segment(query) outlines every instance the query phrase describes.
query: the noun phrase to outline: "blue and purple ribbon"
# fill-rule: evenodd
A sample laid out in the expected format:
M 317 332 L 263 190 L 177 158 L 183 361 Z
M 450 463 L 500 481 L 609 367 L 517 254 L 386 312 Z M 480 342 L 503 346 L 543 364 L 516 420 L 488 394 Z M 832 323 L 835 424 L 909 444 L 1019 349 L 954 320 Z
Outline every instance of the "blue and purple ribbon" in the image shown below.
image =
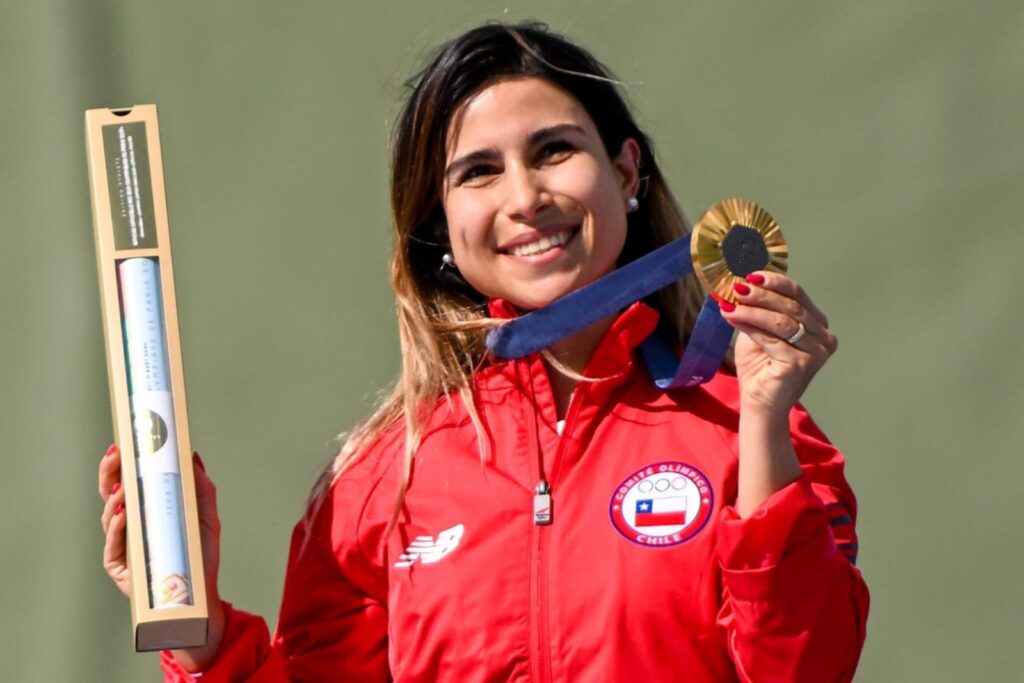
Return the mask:
M 498 357 L 509 359 L 520 358 L 545 348 L 626 307 L 689 274 L 693 268 L 690 252 L 690 235 L 686 235 L 651 252 L 542 308 L 524 315 L 490 331 L 486 340 L 487 348 Z M 711 379 L 721 365 L 732 339 L 733 329 L 722 317 L 717 302 L 707 296 L 683 354 L 680 360 L 669 345 L 652 334 L 641 344 L 641 354 L 655 384 L 663 390 L 699 385 Z

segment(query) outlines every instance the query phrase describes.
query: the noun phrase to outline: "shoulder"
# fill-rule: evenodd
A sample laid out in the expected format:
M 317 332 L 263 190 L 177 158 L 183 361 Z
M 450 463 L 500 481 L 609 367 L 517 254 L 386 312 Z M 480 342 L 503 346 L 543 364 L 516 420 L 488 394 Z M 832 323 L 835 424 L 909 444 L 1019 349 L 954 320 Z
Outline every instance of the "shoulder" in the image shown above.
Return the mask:
M 404 451 L 406 436 L 405 420 L 399 420 L 368 440 L 350 459 L 335 478 L 334 489 L 356 487 L 360 489 L 377 485 L 387 474 Z
M 365 509 L 377 498 L 397 495 L 397 469 L 401 464 L 405 441 L 405 422 L 399 421 L 372 438 L 338 469 L 338 463 L 333 463 L 325 469 L 312 491 L 305 513 L 296 525 L 293 540 L 299 539 L 302 546 L 317 545 L 338 558 L 354 553 L 361 556 L 367 549 L 363 521 Z
M 400 420 L 372 438 L 342 466 L 340 472 L 333 474 L 326 495 L 332 507 L 339 513 L 358 514 L 371 498 L 379 495 L 382 489 L 390 490 L 389 481 L 397 481 L 397 471 L 400 467 L 405 449 L 406 433 L 404 420 Z
M 327 494 L 336 504 L 345 505 L 356 499 L 365 499 L 372 496 L 379 489 L 389 487 L 389 482 L 394 482 L 396 486 L 404 466 L 408 428 L 407 420 L 402 417 L 367 440 L 340 469 L 340 473 L 328 473 L 329 480 Z M 420 446 L 439 432 L 470 424 L 469 412 L 458 392 L 439 397 L 426 407 L 426 419 L 420 431 L 419 440 Z
M 387 572 L 382 540 L 388 519 L 382 521 L 368 518 L 366 510 L 378 499 L 395 500 L 395 489 L 388 483 L 404 449 L 403 425 L 399 424 L 385 429 L 364 446 L 337 475 L 328 469 L 317 484 L 305 513 L 293 530 L 277 634 L 286 633 L 292 640 L 288 648 L 304 651 L 309 644 L 306 634 L 313 623 L 327 629 L 340 612 L 354 610 L 353 605 L 382 604 L 387 600 Z

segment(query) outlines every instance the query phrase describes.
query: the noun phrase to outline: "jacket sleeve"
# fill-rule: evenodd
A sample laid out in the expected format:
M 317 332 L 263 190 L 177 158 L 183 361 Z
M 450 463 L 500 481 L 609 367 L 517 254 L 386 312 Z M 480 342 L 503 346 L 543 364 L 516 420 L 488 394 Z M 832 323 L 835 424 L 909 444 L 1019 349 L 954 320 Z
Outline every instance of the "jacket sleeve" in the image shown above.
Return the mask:
M 212 666 L 198 677 L 185 671 L 166 651 L 160 656 L 165 683 L 239 683 L 275 683 L 342 680 L 357 683 L 384 683 L 388 678 L 387 641 L 386 579 L 366 554 L 367 533 L 360 534 L 357 517 L 368 492 L 343 476 L 332 488 L 308 526 L 301 521 L 293 531 L 278 626 L 272 640 L 263 619 L 226 605 L 228 617 L 224 641 Z
M 716 547 L 722 574 L 722 605 L 718 622 L 726 629 L 729 652 L 742 682 L 827 683 L 852 680 L 864 641 L 869 598 L 865 582 L 855 566 L 857 548 L 855 498 L 843 475 L 843 456 L 831 445 L 801 406 L 795 407 L 790 422 L 793 443 L 803 469 L 803 477 L 774 493 L 747 519 L 740 519 L 732 506 L 722 510 Z

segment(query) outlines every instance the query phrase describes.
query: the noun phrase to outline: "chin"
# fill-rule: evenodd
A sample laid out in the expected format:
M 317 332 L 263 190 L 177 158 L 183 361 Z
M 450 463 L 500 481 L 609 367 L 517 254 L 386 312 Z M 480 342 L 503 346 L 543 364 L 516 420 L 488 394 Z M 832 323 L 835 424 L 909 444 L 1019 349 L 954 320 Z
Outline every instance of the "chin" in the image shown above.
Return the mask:
M 503 297 L 517 308 L 524 311 L 530 311 L 542 308 L 550 304 L 560 298 L 570 293 L 574 289 L 568 289 L 550 293 L 532 293 L 527 296 L 509 296 Z
M 506 292 L 499 296 L 513 304 L 517 309 L 529 311 L 542 308 L 563 297 L 585 286 L 597 278 L 587 277 L 577 274 L 571 278 L 563 278 L 559 280 L 551 279 L 518 288 L 513 292 Z
M 525 312 L 531 312 L 543 308 L 553 302 L 556 299 L 549 299 L 551 300 L 535 301 L 534 300 L 528 301 L 512 301 L 511 303 L 519 310 Z

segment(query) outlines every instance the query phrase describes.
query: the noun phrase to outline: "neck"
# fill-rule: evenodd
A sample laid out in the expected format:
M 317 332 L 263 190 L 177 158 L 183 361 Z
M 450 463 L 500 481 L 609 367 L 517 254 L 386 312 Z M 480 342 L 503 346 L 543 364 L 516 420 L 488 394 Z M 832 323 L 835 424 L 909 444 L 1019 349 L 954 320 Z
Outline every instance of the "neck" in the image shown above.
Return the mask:
M 574 375 L 578 376 L 582 375 L 594 351 L 617 316 L 612 315 L 589 326 L 569 337 L 559 341 L 548 349 L 561 367 L 553 365 L 548 359 L 544 360 L 555 400 L 557 416 L 560 420 L 565 418 L 573 393 L 579 381 Z

